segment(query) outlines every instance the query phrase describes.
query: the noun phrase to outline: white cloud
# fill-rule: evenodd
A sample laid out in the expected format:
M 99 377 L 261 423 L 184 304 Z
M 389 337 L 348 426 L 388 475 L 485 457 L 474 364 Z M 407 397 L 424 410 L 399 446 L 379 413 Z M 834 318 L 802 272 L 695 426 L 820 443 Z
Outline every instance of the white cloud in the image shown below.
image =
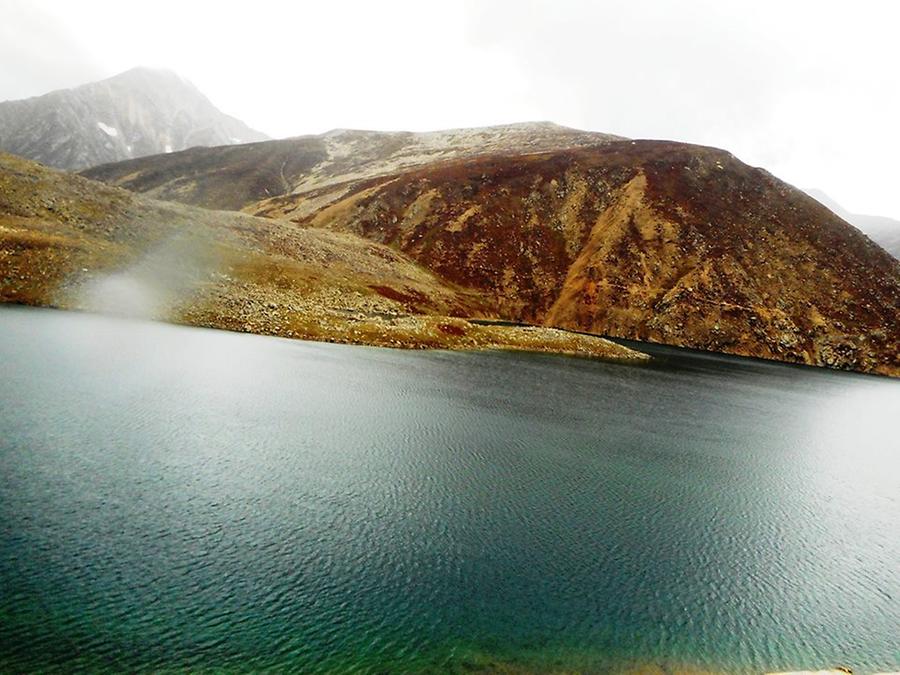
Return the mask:
M 889 0 L 858 0 L 853 3 L 819 0 L 659 0 L 648 2 L 566 0 L 323 2 L 219 2 L 214 4 L 166 0 L 127 6 L 107 0 L 0 2 L 0 36 L 15 40 L 0 47 L 5 68 L 0 80 L 0 98 L 21 97 L 114 74 L 135 65 L 166 66 L 189 78 L 223 110 L 274 136 L 317 133 L 336 127 L 423 130 L 539 119 L 637 137 L 662 137 L 720 146 L 798 185 L 820 187 L 853 211 L 900 216 L 894 157 L 900 155 L 900 91 L 895 70 L 900 60 L 900 43 L 892 33 L 900 22 L 900 4 Z

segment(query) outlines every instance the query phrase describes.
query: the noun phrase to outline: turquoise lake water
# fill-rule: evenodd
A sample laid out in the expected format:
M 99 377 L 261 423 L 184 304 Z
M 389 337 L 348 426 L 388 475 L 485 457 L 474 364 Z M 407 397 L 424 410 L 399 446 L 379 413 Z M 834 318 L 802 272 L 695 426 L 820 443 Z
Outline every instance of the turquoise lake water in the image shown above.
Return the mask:
M 495 669 L 607 671 L 640 664 L 750 672 L 845 665 L 859 672 L 900 668 L 900 381 L 659 348 L 653 365 L 635 366 L 536 354 L 417 352 L 320 344 L 24 308 L 0 311 L 0 671 L 464 672 Z

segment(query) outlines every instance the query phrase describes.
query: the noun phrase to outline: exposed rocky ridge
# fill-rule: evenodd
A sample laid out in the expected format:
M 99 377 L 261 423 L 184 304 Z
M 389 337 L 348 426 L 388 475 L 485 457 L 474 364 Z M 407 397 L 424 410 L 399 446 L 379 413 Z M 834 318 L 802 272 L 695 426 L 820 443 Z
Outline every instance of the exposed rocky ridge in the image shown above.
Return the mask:
M 460 316 L 493 316 L 481 294 L 445 282 L 398 251 L 349 234 L 300 228 L 293 223 L 161 202 L 0 153 L 0 301 L 117 313 L 234 330 L 327 341 L 415 348 L 437 347 L 461 349 L 501 348 L 574 353 L 628 361 L 641 361 L 647 357 L 604 340 L 548 329 L 474 325 Z
M 720 150 L 671 142 L 621 140 L 555 128 L 543 131 L 526 127 L 517 142 L 481 142 L 432 155 L 419 151 L 423 144 L 393 135 L 353 133 L 344 164 L 325 136 L 303 141 L 316 144 L 324 158 L 288 177 L 290 192 L 242 206 L 247 213 L 291 220 L 306 227 L 353 233 L 403 251 L 450 282 L 485 293 L 495 313 L 504 318 L 628 338 L 794 362 L 900 375 L 900 266 L 889 254 L 809 196 Z M 171 197 L 170 187 L 189 180 L 186 200 L 215 192 L 219 174 L 233 169 L 222 149 L 198 172 L 190 172 L 190 153 L 101 168 L 90 173 L 129 187 Z M 284 160 L 291 150 L 280 142 L 264 145 Z M 228 205 L 235 208 L 251 195 L 244 191 Z M 520 140 L 534 134 L 534 144 L 522 151 Z
M 0 149 L 59 168 L 79 169 L 104 163 L 180 150 L 194 146 L 216 146 L 265 140 L 267 136 L 248 127 L 242 122 L 221 112 L 195 87 L 172 72 L 142 68 L 136 68 L 108 79 L 27 99 L 0 103 Z
M 162 157 L 151 157 L 92 168 L 84 172 L 85 176 L 159 198 L 198 206 L 239 210 L 266 199 L 303 195 L 328 188 L 348 187 L 358 182 L 430 165 L 434 163 L 488 156 L 506 156 L 598 145 L 623 139 L 611 135 L 575 130 L 548 123 L 527 123 L 475 129 L 462 129 L 426 133 L 335 130 L 322 135 L 292 138 L 230 148 L 196 148 Z

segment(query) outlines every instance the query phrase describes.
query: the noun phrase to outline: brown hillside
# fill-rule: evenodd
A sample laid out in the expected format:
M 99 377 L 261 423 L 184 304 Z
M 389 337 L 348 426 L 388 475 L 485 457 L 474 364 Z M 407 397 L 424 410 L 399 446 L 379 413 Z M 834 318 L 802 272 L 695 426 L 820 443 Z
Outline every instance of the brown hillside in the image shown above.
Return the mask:
M 624 140 L 546 125 L 523 126 L 449 132 L 442 135 L 342 132 L 306 139 L 324 153 L 315 165 L 288 173 L 283 193 L 251 203 L 259 193 L 241 189 L 235 199 L 209 204 L 236 207 L 255 215 L 289 220 L 308 228 L 353 233 L 402 251 L 449 282 L 484 294 L 493 312 L 506 319 L 778 360 L 894 374 L 900 373 L 900 265 L 857 230 L 805 194 L 721 150 L 670 142 Z M 225 189 L 221 177 L 236 169 L 254 176 L 248 158 L 230 159 L 221 148 L 201 164 L 193 164 L 189 152 L 99 168 L 90 174 L 130 188 L 189 201 Z M 298 139 L 261 144 L 283 163 Z M 192 186 L 179 196 L 172 191 L 183 182 Z
M 623 360 L 642 360 L 645 356 L 603 340 L 553 330 L 474 325 L 460 316 L 492 316 L 482 295 L 447 283 L 396 250 L 350 234 L 301 228 L 291 222 L 257 218 L 233 212 L 213 211 L 157 201 L 0 153 L 0 301 L 117 313 L 204 326 L 309 339 L 402 347 L 499 348 L 578 353 Z
M 307 226 L 355 233 L 398 248 L 451 282 L 485 291 L 505 318 L 616 336 L 803 363 L 889 373 L 900 373 L 900 266 L 878 246 L 815 201 L 762 170 L 748 167 L 724 151 L 675 143 L 626 140 L 597 147 L 512 157 L 491 157 L 439 164 L 341 187 L 341 197 L 333 200 L 334 187 L 265 201 L 254 211 L 259 215 L 288 217 Z M 306 202 L 325 204 L 304 215 Z

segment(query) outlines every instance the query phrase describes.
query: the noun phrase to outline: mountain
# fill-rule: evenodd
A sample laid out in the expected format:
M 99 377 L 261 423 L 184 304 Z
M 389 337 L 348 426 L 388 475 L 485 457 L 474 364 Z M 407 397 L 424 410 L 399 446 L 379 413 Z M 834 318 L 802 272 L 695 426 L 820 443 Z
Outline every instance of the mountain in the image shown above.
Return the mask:
M 306 339 L 413 348 L 500 348 L 587 354 L 617 360 L 640 361 L 647 357 L 602 339 L 554 330 L 475 324 L 461 317 L 495 318 L 481 294 L 445 281 L 396 250 L 350 234 L 302 228 L 290 222 L 161 202 L 0 153 L 0 302 L 108 312 L 188 324 Z
M 622 140 L 617 136 L 575 130 L 544 122 L 500 126 L 483 129 L 461 129 L 428 133 L 362 131 L 337 129 L 322 135 L 300 137 L 234 147 L 195 148 L 163 157 L 155 156 L 88 169 L 83 175 L 162 199 L 211 208 L 239 209 L 272 197 L 308 192 L 395 173 L 445 161 L 470 159 L 481 156 L 509 156 L 527 153 L 551 152 L 566 148 L 585 147 Z
M 900 221 L 885 217 L 850 213 L 825 193 L 817 189 L 807 189 L 805 192 L 824 205 L 841 218 L 855 226 L 890 253 L 896 258 L 900 260 Z
M 180 150 L 194 146 L 216 146 L 265 140 L 266 136 L 218 110 L 197 88 L 170 71 L 135 68 L 108 79 L 27 99 L 0 103 L 0 149 L 58 168 L 80 169 L 104 163 Z
M 542 124 L 422 134 L 339 131 L 324 135 L 227 148 L 198 149 L 92 169 L 86 175 L 152 195 L 210 207 L 240 209 L 253 215 L 290 220 L 305 228 L 355 234 L 404 253 L 446 281 L 481 294 L 491 311 L 503 319 L 728 353 L 871 372 L 900 374 L 900 266 L 890 255 L 815 200 L 763 170 L 747 166 L 725 151 L 675 142 L 631 140 Z

